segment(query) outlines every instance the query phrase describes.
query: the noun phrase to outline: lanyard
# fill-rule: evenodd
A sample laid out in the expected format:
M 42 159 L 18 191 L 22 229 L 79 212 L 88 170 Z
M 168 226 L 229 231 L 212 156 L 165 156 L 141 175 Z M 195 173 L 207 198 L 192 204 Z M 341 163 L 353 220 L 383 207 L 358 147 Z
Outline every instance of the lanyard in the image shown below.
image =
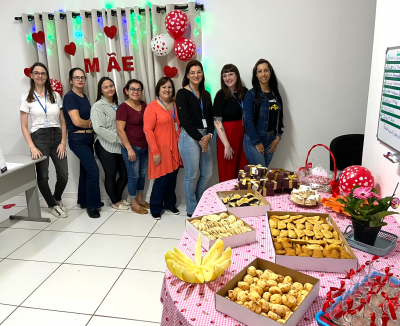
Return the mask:
M 203 117 L 204 117 L 203 110 L 203 104 L 202 97 L 200 97 L 200 105 Z M 189 87 L 190 89 L 197 99 L 199 99 L 196 94 L 193 90 L 190 85 L 190 84 L 189 82 Z
M 232 95 L 241 107 L 243 110 L 243 101 L 242 99 L 240 103 L 237 98 L 231 90 L 230 91 Z
M 109 104 L 115 112 L 116 111 L 117 111 L 118 106 L 116 103 L 115 107 L 109 103 Z
M 45 114 L 47 118 L 47 107 L 46 100 L 47 94 L 47 90 L 45 90 L 45 106 L 43 107 L 42 103 L 40 101 L 35 92 L 34 91 L 34 95 L 36 99 L 42 108 L 45 113 Z
M 176 121 L 176 115 L 174 103 L 173 104 L 173 114 L 168 110 L 166 106 L 160 98 L 157 99 L 164 105 L 164 106 L 169 114 L 171 114 L 172 118 L 173 116 L 174 121 Z

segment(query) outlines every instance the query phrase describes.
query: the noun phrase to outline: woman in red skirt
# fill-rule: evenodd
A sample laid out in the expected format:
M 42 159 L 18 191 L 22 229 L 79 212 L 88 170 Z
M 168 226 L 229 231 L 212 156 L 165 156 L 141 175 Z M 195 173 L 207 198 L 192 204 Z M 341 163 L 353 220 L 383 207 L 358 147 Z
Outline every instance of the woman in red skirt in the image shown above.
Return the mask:
M 238 171 L 248 164 L 243 148 L 244 129 L 242 120 L 243 114 L 243 100 L 248 90 L 242 86 L 240 75 L 236 66 L 232 64 L 227 64 L 222 68 L 221 75 L 221 88 L 216 95 L 214 102 L 214 124 L 218 134 L 217 143 L 217 153 L 219 176 L 219 182 L 221 182 L 237 178 Z

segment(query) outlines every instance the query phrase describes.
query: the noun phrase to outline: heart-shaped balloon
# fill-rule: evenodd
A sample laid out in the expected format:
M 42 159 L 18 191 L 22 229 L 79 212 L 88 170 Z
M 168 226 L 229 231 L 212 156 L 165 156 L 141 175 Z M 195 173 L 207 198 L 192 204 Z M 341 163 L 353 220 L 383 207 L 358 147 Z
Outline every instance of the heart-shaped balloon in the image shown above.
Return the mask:
M 155 36 L 151 41 L 151 48 L 154 54 L 158 56 L 164 56 L 171 52 L 173 50 L 174 46 L 174 39 L 170 36 L 167 34 L 162 33 L 160 34 Z
M 40 31 L 32 34 L 32 39 L 36 42 L 40 44 L 43 44 L 45 40 L 45 35 L 43 31 Z
M 188 23 L 189 24 L 187 15 L 182 11 L 180 10 L 174 10 L 169 13 L 168 14 L 165 19 L 165 26 L 168 33 L 175 39 L 176 39 L 182 36 L 185 32 L 188 27 Z
M 67 54 L 74 56 L 76 52 L 76 44 L 73 42 L 71 42 L 67 45 L 65 45 L 64 49 Z
M 104 31 L 107 37 L 110 37 L 108 38 L 113 39 L 115 36 L 117 32 L 117 27 L 114 25 L 113 25 L 109 27 L 108 26 L 104 27 Z
M 178 71 L 179 70 L 175 67 L 165 66 L 163 70 L 164 70 L 164 73 L 166 77 L 171 78 L 175 77 L 177 75 Z

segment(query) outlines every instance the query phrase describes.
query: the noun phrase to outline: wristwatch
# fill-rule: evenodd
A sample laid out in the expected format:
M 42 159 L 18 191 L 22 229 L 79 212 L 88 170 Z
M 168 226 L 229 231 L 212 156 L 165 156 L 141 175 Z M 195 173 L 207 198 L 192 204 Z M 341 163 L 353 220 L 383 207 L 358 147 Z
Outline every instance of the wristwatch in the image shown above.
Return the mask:
M 211 140 L 213 138 L 213 134 L 211 133 L 206 134 L 211 136 Z

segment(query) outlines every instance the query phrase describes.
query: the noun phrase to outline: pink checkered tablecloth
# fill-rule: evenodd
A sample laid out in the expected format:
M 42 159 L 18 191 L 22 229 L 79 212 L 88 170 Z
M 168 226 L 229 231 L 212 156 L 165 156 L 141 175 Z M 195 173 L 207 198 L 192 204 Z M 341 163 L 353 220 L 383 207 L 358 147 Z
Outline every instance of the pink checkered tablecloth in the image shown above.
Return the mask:
M 223 275 L 215 281 L 207 284 L 188 284 L 178 279 L 167 269 L 165 273 L 160 299 L 163 305 L 163 309 L 161 325 L 166 326 L 190 325 L 201 326 L 209 325 L 228 326 L 243 326 L 243 324 L 234 319 L 215 310 L 215 293 L 230 279 L 234 276 L 256 257 L 267 260 L 274 261 L 274 251 L 269 239 L 270 235 L 267 229 L 267 220 L 266 216 L 242 218 L 257 230 L 257 242 L 244 246 L 233 248 L 232 261 L 230 268 L 225 271 Z M 326 294 L 330 287 L 339 285 L 338 277 L 343 277 L 345 274 L 305 271 L 304 273 L 320 279 L 320 293 L 301 320 L 297 325 L 318 325 L 314 317 L 321 308 Z M 316 208 L 309 209 L 297 206 L 289 201 L 289 194 L 278 195 L 266 198 L 271 204 L 271 210 L 301 212 L 310 211 L 330 214 L 343 232 L 350 221 L 342 214 L 337 214 L 331 210 L 321 205 Z M 226 210 L 224 205 L 218 199 L 215 192 L 233 190 L 236 180 L 232 180 L 215 185 L 204 193 L 198 206 L 193 216 L 201 216 Z M 184 232 L 178 246 L 185 254 L 194 259 L 194 248 L 196 242 L 188 233 Z M 388 255 L 380 258 L 377 262 L 388 263 L 396 266 L 400 260 L 400 240 L 396 245 Z M 400 227 L 393 217 L 389 216 L 384 220 L 389 224 L 382 229 L 400 237 Z M 372 255 L 353 249 L 358 258 L 360 265 L 371 259 Z

